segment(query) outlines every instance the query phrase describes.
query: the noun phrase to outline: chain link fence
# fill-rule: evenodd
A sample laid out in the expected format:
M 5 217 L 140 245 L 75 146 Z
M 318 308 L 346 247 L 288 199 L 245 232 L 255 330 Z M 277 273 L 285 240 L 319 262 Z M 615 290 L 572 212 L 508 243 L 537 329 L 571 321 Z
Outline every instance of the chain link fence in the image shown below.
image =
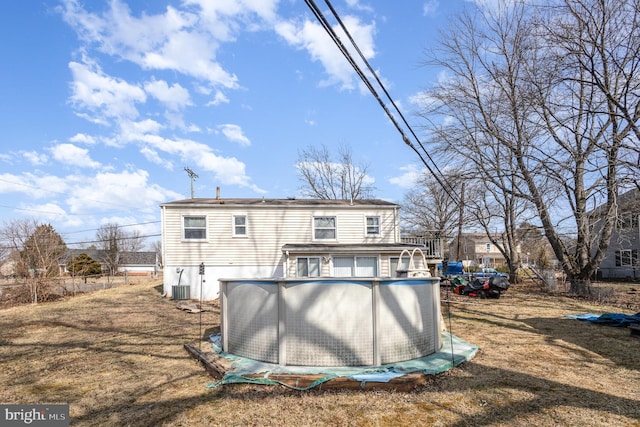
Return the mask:
M 14 278 L 8 277 L 0 278 L 0 301 L 7 301 L 14 300 L 15 303 L 38 302 L 50 300 L 70 295 L 75 295 L 104 289 L 108 289 L 126 285 L 147 282 L 160 277 L 147 274 L 125 274 L 114 276 L 97 275 L 95 276 L 79 277 L 67 276 L 44 279 L 24 278 Z

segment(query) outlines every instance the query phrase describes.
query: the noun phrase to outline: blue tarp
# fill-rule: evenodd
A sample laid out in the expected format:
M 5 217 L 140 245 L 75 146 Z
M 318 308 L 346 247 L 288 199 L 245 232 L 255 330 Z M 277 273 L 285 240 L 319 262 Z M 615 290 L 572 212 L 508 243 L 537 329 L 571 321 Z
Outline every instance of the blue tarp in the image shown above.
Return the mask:
M 626 327 L 635 323 L 640 325 L 640 313 L 638 313 L 631 315 L 619 313 L 606 313 L 599 315 L 591 313 L 587 313 L 583 314 L 566 315 L 565 318 L 575 319 L 608 326 L 619 327 Z

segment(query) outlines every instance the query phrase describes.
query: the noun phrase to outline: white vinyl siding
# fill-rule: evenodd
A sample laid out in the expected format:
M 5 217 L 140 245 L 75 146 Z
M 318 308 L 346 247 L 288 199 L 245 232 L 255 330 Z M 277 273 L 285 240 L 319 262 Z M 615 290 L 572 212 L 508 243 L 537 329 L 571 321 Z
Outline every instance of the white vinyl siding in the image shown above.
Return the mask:
M 334 270 L 333 275 L 336 277 L 376 277 L 378 269 L 377 266 L 377 257 L 371 256 L 358 256 L 354 257 L 333 257 L 333 266 Z
M 297 268 L 296 277 L 321 277 L 321 266 L 319 257 L 298 257 L 297 260 Z
M 335 240 L 337 236 L 337 231 L 336 216 L 324 216 L 320 217 L 313 217 L 314 236 L 314 240 Z
M 393 207 L 364 206 L 360 207 L 347 206 L 341 207 L 295 206 L 284 207 L 265 204 L 246 204 L 234 205 L 230 203 L 193 206 L 167 204 L 162 206 L 164 266 L 183 267 L 204 262 L 209 266 L 220 266 L 242 269 L 245 278 L 258 274 L 262 277 L 268 274 L 263 271 L 270 268 L 274 272 L 285 264 L 285 257 L 281 248 L 286 244 L 311 244 L 315 242 L 335 242 L 338 240 L 323 240 L 319 241 L 314 239 L 314 218 L 323 217 L 335 218 L 336 232 L 340 244 L 355 244 L 363 242 L 363 221 L 366 216 L 378 216 L 381 220 L 381 235 L 377 243 L 396 243 L 396 216 Z M 206 239 L 198 240 L 185 240 L 183 230 L 183 217 L 199 217 L 206 220 Z M 238 238 L 233 235 L 233 215 L 247 215 L 247 238 Z M 290 273 L 295 276 L 295 259 L 292 259 Z M 328 263 L 324 275 L 331 275 L 331 268 Z
M 206 227 L 206 216 L 183 216 L 183 238 L 186 240 L 205 240 L 207 236 Z

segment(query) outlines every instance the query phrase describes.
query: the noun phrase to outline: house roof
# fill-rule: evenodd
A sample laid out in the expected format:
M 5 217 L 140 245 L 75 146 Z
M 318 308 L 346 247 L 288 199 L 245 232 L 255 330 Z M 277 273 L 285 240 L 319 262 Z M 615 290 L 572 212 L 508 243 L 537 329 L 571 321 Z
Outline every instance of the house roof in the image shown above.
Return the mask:
M 640 189 L 635 188 L 620 195 L 619 194 L 618 202 L 621 206 L 626 207 L 624 206 L 636 207 L 640 202 Z
M 123 262 L 120 264 L 129 265 L 156 265 L 156 253 L 152 251 L 150 252 L 122 252 L 120 255 Z M 61 261 L 62 264 L 66 264 L 69 259 L 74 258 L 83 253 L 87 254 L 90 257 L 98 262 L 105 263 L 107 251 L 95 249 L 68 249 L 63 255 Z
M 348 253 L 352 254 L 355 252 L 397 252 L 399 256 L 404 249 L 411 250 L 417 247 L 421 248 L 423 247 L 419 245 L 396 243 L 397 244 L 380 243 L 346 244 L 325 244 L 303 243 L 301 244 L 287 244 L 283 245 L 282 250 L 284 252 L 288 251 L 296 253 L 320 253 L 324 252 L 331 253 Z
M 621 212 L 627 211 L 634 210 L 638 209 L 640 202 L 640 189 L 635 188 L 618 195 L 617 202 Z M 603 203 L 588 213 L 593 217 L 597 219 L 598 218 L 605 213 L 606 207 L 606 203 Z
M 193 198 L 174 201 L 161 204 L 160 207 L 169 206 L 173 207 L 180 206 L 187 206 L 192 207 L 197 206 L 208 207 L 221 205 L 232 206 L 322 206 L 337 207 L 360 206 L 395 207 L 400 205 L 380 199 L 351 200 L 301 199 L 294 198 L 278 199 L 254 198 Z

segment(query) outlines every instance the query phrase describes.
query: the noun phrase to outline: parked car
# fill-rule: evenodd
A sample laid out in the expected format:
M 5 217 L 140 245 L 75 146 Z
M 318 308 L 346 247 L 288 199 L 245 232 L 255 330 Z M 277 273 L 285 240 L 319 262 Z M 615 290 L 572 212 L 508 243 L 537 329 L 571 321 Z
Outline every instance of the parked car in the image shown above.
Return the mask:
M 477 278 L 498 277 L 503 277 L 508 278 L 508 275 L 504 273 L 499 272 L 494 268 L 481 268 L 480 271 L 475 272 L 471 272 L 470 275 L 471 278 Z

